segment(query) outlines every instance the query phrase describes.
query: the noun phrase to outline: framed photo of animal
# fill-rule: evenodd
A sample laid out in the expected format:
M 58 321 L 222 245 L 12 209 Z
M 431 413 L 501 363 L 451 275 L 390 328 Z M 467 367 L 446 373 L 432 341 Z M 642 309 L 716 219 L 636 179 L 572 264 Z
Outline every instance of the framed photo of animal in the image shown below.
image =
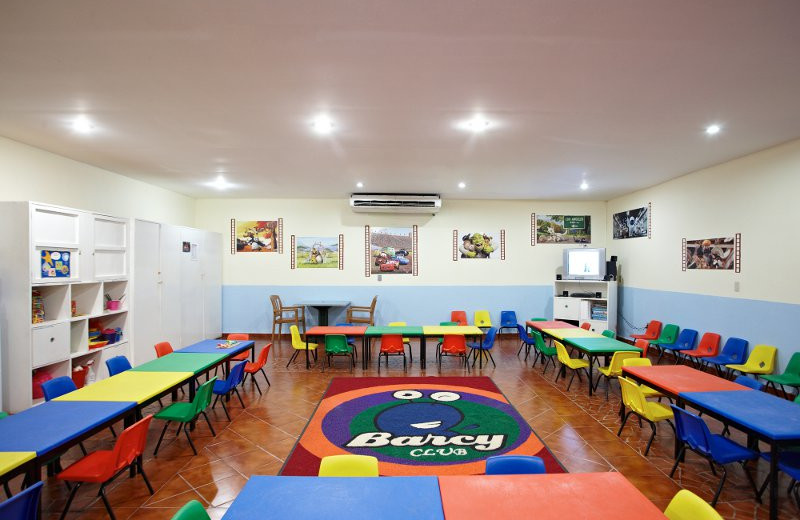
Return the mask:
M 489 260 L 496 259 L 505 260 L 505 234 L 504 230 L 485 231 L 465 230 L 454 230 L 453 257 L 454 260 L 465 259 L 484 259 Z
M 293 235 L 294 248 L 293 263 L 292 268 L 303 269 L 338 269 L 340 266 L 340 236 L 322 237 L 317 236 L 309 237 L 298 237 Z
M 588 215 L 548 215 L 536 214 L 536 238 L 535 243 L 544 244 L 586 244 L 591 243 L 591 217 Z
M 282 219 L 272 220 L 264 220 L 252 221 L 231 219 L 232 253 L 266 253 L 275 252 L 282 253 Z

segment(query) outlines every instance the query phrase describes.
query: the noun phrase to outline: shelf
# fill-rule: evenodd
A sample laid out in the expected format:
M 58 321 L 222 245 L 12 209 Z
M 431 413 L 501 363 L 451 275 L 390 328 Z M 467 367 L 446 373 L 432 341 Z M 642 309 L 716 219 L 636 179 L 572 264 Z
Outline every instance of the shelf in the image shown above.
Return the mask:
M 74 359 L 98 353 L 108 349 L 122 345 L 127 344 L 128 340 L 122 340 L 112 344 L 106 345 L 102 347 L 89 350 L 71 353 L 70 359 Z
M 47 320 L 42 322 L 36 323 L 32 323 L 31 326 L 32 329 L 38 328 L 50 325 L 60 324 L 61 323 L 65 323 L 72 320 L 63 319 L 60 319 L 56 320 Z
M 74 322 L 84 320 L 100 318 L 119 314 L 123 313 L 128 312 L 128 308 L 116 310 L 107 310 L 97 314 L 85 315 L 73 317 L 69 319 L 70 322 Z

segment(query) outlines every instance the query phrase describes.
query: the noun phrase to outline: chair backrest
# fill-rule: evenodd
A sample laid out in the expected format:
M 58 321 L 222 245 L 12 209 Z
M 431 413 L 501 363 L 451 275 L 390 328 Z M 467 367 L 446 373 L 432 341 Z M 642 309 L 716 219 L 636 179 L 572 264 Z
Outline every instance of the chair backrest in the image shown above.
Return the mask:
M 649 346 L 650 346 L 650 342 L 645 339 L 636 339 L 634 342 L 634 346 L 642 350 L 641 357 L 643 358 L 647 358 Z
M 229 376 L 227 380 L 230 384 L 230 389 L 241 384 L 244 378 L 244 369 L 247 362 L 243 361 L 238 363 L 231 368 Z
M 650 338 L 657 338 L 661 332 L 662 324 L 660 321 L 655 320 L 651 320 L 648 324 L 646 328 L 645 335 Z
M 789 374 L 800 375 L 800 352 L 795 352 L 791 357 L 784 371 L 784 374 Z
M 291 341 L 294 348 L 302 349 L 306 348 L 305 344 L 302 339 L 299 332 L 299 328 L 295 325 L 291 325 L 290 328 Z
M 552 355 L 552 351 L 548 352 L 548 348 L 544 341 L 544 339 L 539 331 L 533 330 L 531 334 L 534 340 L 535 347 L 538 351 L 544 353 L 548 353 L 545 355 Z
M 532 336 L 528 334 L 525 327 L 519 324 L 516 324 L 516 329 L 517 329 L 520 340 L 524 342 L 534 344 L 535 342 Z
M 40 481 L 23 490 L 0 504 L 0 518 L 6 519 L 23 520 L 35 520 L 38 518 L 39 504 L 43 483 Z
M 261 368 L 266 364 L 270 350 L 272 346 L 272 343 L 269 343 L 261 350 L 257 359 L 253 364 L 253 369 L 257 370 Z
M 196 500 L 192 500 L 184 505 L 172 518 L 171 520 L 210 520 L 209 516 L 202 504 Z
M 489 310 L 479 310 L 474 312 L 474 325 L 478 327 L 491 327 L 492 325 Z
M 482 345 L 482 349 L 491 349 L 495 342 L 497 332 L 497 328 L 493 327 L 489 327 L 484 337 Z
M 162 342 L 155 344 L 154 348 L 157 358 L 160 358 L 174 352 L 173 348 L 169 342 Z
M 553 341 L 556 349 L 557 355 L 558 360 L 563 364 L 567 364 L 570 358 L 563 344 L 558 341 Z
M 753 378 L 748 377 L 743 375 L 740 375 L 735 378 L 734 382 L 743 386 L 746 386 L 755 390 L 760 391 L 764 390 L 764 384 L 760 382 Z
M 658 343 L 669 344 L 673 344 L 677 339 L 679 332 L 679 327 L 674 324 L 668 324 L 664 326 L 659 337 L 656 341 Z
M 41 388 L 46 402 L 78 389 L 70 377 L 66 376 L 62 376 L 42 383 Z
M 278 295 L 270 295 L 270 301 L 272 305 L 273 309 L 273 316 L 281 316 L 281 308 L 282 306 L 280 298 Z
M 601 332 L 602 336 L 608 337 L 609 338 L 614 339 L 616 338 L 616 334 L 613 330 L 607 329 Z
M 683 488 L 677 492 L 664 511 L 664 515 L 670 520 L 723 520 L 723 517 L 707 502 L 695 494 Z
M 743 362 L 747 355 L 748 347 L 748 341 L 743 339 L 734 337 L 729 337 L 724 344 L 721 355 L 728 357 L 735 363 Z
M 327 355 L 348 354 L 351 352 L 345 335 L 335 334 L 329 334 L 325 336 L 325 350 Z
M 458 322 L 452 321 L 446 321 L 438 323 L 441 326 L 458 326 L 459 324 Z
M 378 460 L 375 456 L 345 454 L 341 455 L 326 456 L 322 458 L 318 474 L 319 477 L 379 477 Z
M 501 323 L 501 327 L 515 327 L 518 323 L 517 317 L 515 311 L 501 311 L 500 319 Z
M 217 380 L 217 377 L 212 377 L 206 382 L 199 386 L 195 394 L 195 398 L 192 402 L 194 406 L 194 411 L 193 415 L 197 415 L 206 409 L 210 406 L 213 393 L 213 388 L 214 384 Z
M 652 362 L 649 358 L 641 357 L 631 357 L 622 359 L 622 367 L 631 366 L 652 366 Z
M 680 331 L 680 332 L 675 343 L 676 346 L 683 350 L 689 350 L 694 348 L 697 339 L 698 333 L 695 329 L 684 329 Z
M 376 306 L 378 297 L 376 294 L 373 299 L 370 306 L 370 313 L 371 315 L 374 313 Z
M 385 334 L 381 336 L 380 349 L 381 352 L 395 353 L 404 352 L 405 349 L 402 335 L 398 334 Z
M 466 339 L 464 335 L 456 334 L 445 334 L 443 338 L 441 350 L 448 353 L 466 353 Z
M 585 322 L 580 325 L 580 327 L 583 329 L 588 331 L 591 327 L 591 325 L 589 322 Z
M 113 451 L 112 458 L 114 465 L 114 473 L 131 464 L 134 459 L 142 454 L 144 450 L 149 426 L 154 415 L 151 414 L 138 421 L 121 432 L 116 441 Z
M 623 404 L 635 412 L 641 415 L 646 415 L 646 408 L 645 399 L 638 384 L 632 380 L 625 377 L 619 377 L 618 380 L 621 388 Z
M 529 320 L 530 321 L 548 321 L 547 318 L 538 317 L 534 317 Z
M 713 356 L 717 355 L 719 351 L 720 339 L 721 339 L 719 334 L 710 332 L 705 332 L 701 338 L 697 348 L 699 352 L 706 356 Z
M 502 455 L 500 456 L 491 456 L 486 459 L 486 475 L 530 474 L 542 474 L 546 473 L 544 462 L 540 457 L 533 456 L 513 455 Z
M 775 362 L 777 355 L 777 348 L 773 346 L 763 345 L 755 345 L 747 360 L 747 365 L 768 371 L 770 373 L 774 370 Z
M 249 334 L 241 333 L 232 333 L 227 335 L 227 340 L 238 341 L 249 341 Z
M 639 353 L 635 352 L 617 351 L 613 355 L 609 364 L 610 372 L 613 375 L 618 375 L 622 372 L 623 362 L 627 359 L 634 359 L 639 360 L 644 359 L 639 357 Z
M 677 438 L 687 444 L 693 449 L 705 455 L 711 455 L 711 448 L 709 440 L 710 433 L 706 424 L 703 419 L 696 415 L 683 409 L 671 404 L 673 411 Z
M 461 310 L 457 310 L 455 311 L 451 311 L 451 321 L 457 322 L 460 326 L 467 326 L 468 324 L 466 312 Z
M 394 321 L 396 322 L 392 322 L 388 323 L 388 326 L 400 326 L 404 327 L 407 326 L 407 322 L 403 321 Z
M 106 360 L 106 365 L 110 376 L 113 376 L 128 370 L 132 368 L 131 364 L 125 356 L 117 356 Z

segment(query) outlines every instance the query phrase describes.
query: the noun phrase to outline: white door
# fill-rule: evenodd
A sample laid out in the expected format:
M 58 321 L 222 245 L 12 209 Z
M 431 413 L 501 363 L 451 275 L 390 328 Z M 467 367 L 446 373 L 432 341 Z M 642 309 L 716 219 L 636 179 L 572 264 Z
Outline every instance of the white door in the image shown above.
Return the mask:
M 189 344 L 181 336 L 181 307 L 182 303 L 181 292 L 182 287 L 181 280 L 181 235 L 180 228 L 162 223 L 160 239 L 161 279 L 161 299 L 162 341 L 169 341 L 176 350 Z
M 201 251 L 205 248 L 202 242 L 203 234 L 200 230 L 188 228 L 180 228 L 181 242 L 177 245 L 179 250 L 183 251 L 183 244 L 188 244 L 189 252 L 180 252 L 180 270 L 181 292 L 180 296 L 181 316 L 181 338 L 184 345 L 190 345 L 204 339 L 203 314 L 203 286 L 201 264 Z
M 160 249 L 160 224 L 136 219 L 134 231 L 134 245 L 133 310 L 134 314 L 133 355 L 133 361 L 136 365 L 146 362 L 155 358 L 154 345 L 162 340 L 161 298 Z
M 221 234 L 212 232 L 204 232 L 203 241 L 203 247 L 200 252 L 203 286 L 203 298 L 204 302 L 203 311 L 204 337 L 207 339 L 220 337 L 222 332 L 221 321 L 221 294 L 223 238 Z

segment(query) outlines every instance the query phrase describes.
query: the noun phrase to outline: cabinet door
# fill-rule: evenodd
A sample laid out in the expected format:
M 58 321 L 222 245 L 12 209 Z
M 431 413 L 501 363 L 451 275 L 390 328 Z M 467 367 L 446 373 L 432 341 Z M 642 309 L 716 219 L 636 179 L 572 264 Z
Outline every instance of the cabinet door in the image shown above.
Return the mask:
M 181 252 L 180 257 L 180 279 L 181 287 L 180 296 L 181 318 L 181 339 L 184 345 L 189 345 L 204 340 L 203 311 L 203 284 L 200 258 L 203 248 L 202 231 L 183 227 L 180 231 L 180 238 L 171 247 L 177 250 L 182 251 L 182 242 L 190 242 L 190 252 Z
M 70 333 L 69 322 L 55 324 L 37 327 L 32 330 L 32 366 L 35 368 L 68 359 L 70 352 Z
M 30 213 L 32 246 L 31 251 L 31 281 L 37 283 L 76 281 L 86 278 L 82 271 L 83 257 L 81 253 L 82 237 L 84 233 L 84 226 L 80 223 L 85 214 L 83 212 L 47 206 L 31 205 Z
M 94 277 L 98 279 L 121 278 L 126 277 L 128 273 L 127 257 L 128 223 L 126 219 L 117 218 L 100 215 L 91 215 L 92 223 L 93 239 L 92 244 Z
M 203 247 L 200 252 L 203 286 L 203 316 L 204 338 L 208 339 L 221 337 L 221 290 L 223 237 L 220 233 L 204 232 Z
M 135 246 L 134 250 L 133 305 L 134 312 L 133 357 L 137 365 L 151 360 L 155 358 L 154 345 L 159 342 L 167 340 L 163 337 L 162 330 L 161 279 L 160 264 L 160 224 L 137 220 L 135 224 L 134 237 Z
M 559 320 L 559 319 L 568 320 L 579 320 L 580 316 L 580 300 L 576 298 L 562 297 L 556 297 L 554 300 L 554 319 Z
M 181 338 L 181 305 L 182 301 L 181 294 L 181 252 L 180 229 L 172 225 L 160 224 L 160 250 L 159 254 L 161 271 L 160 296 L 161 300 L 162 341 L 168 341 L 176 348 L 187 345 Z

